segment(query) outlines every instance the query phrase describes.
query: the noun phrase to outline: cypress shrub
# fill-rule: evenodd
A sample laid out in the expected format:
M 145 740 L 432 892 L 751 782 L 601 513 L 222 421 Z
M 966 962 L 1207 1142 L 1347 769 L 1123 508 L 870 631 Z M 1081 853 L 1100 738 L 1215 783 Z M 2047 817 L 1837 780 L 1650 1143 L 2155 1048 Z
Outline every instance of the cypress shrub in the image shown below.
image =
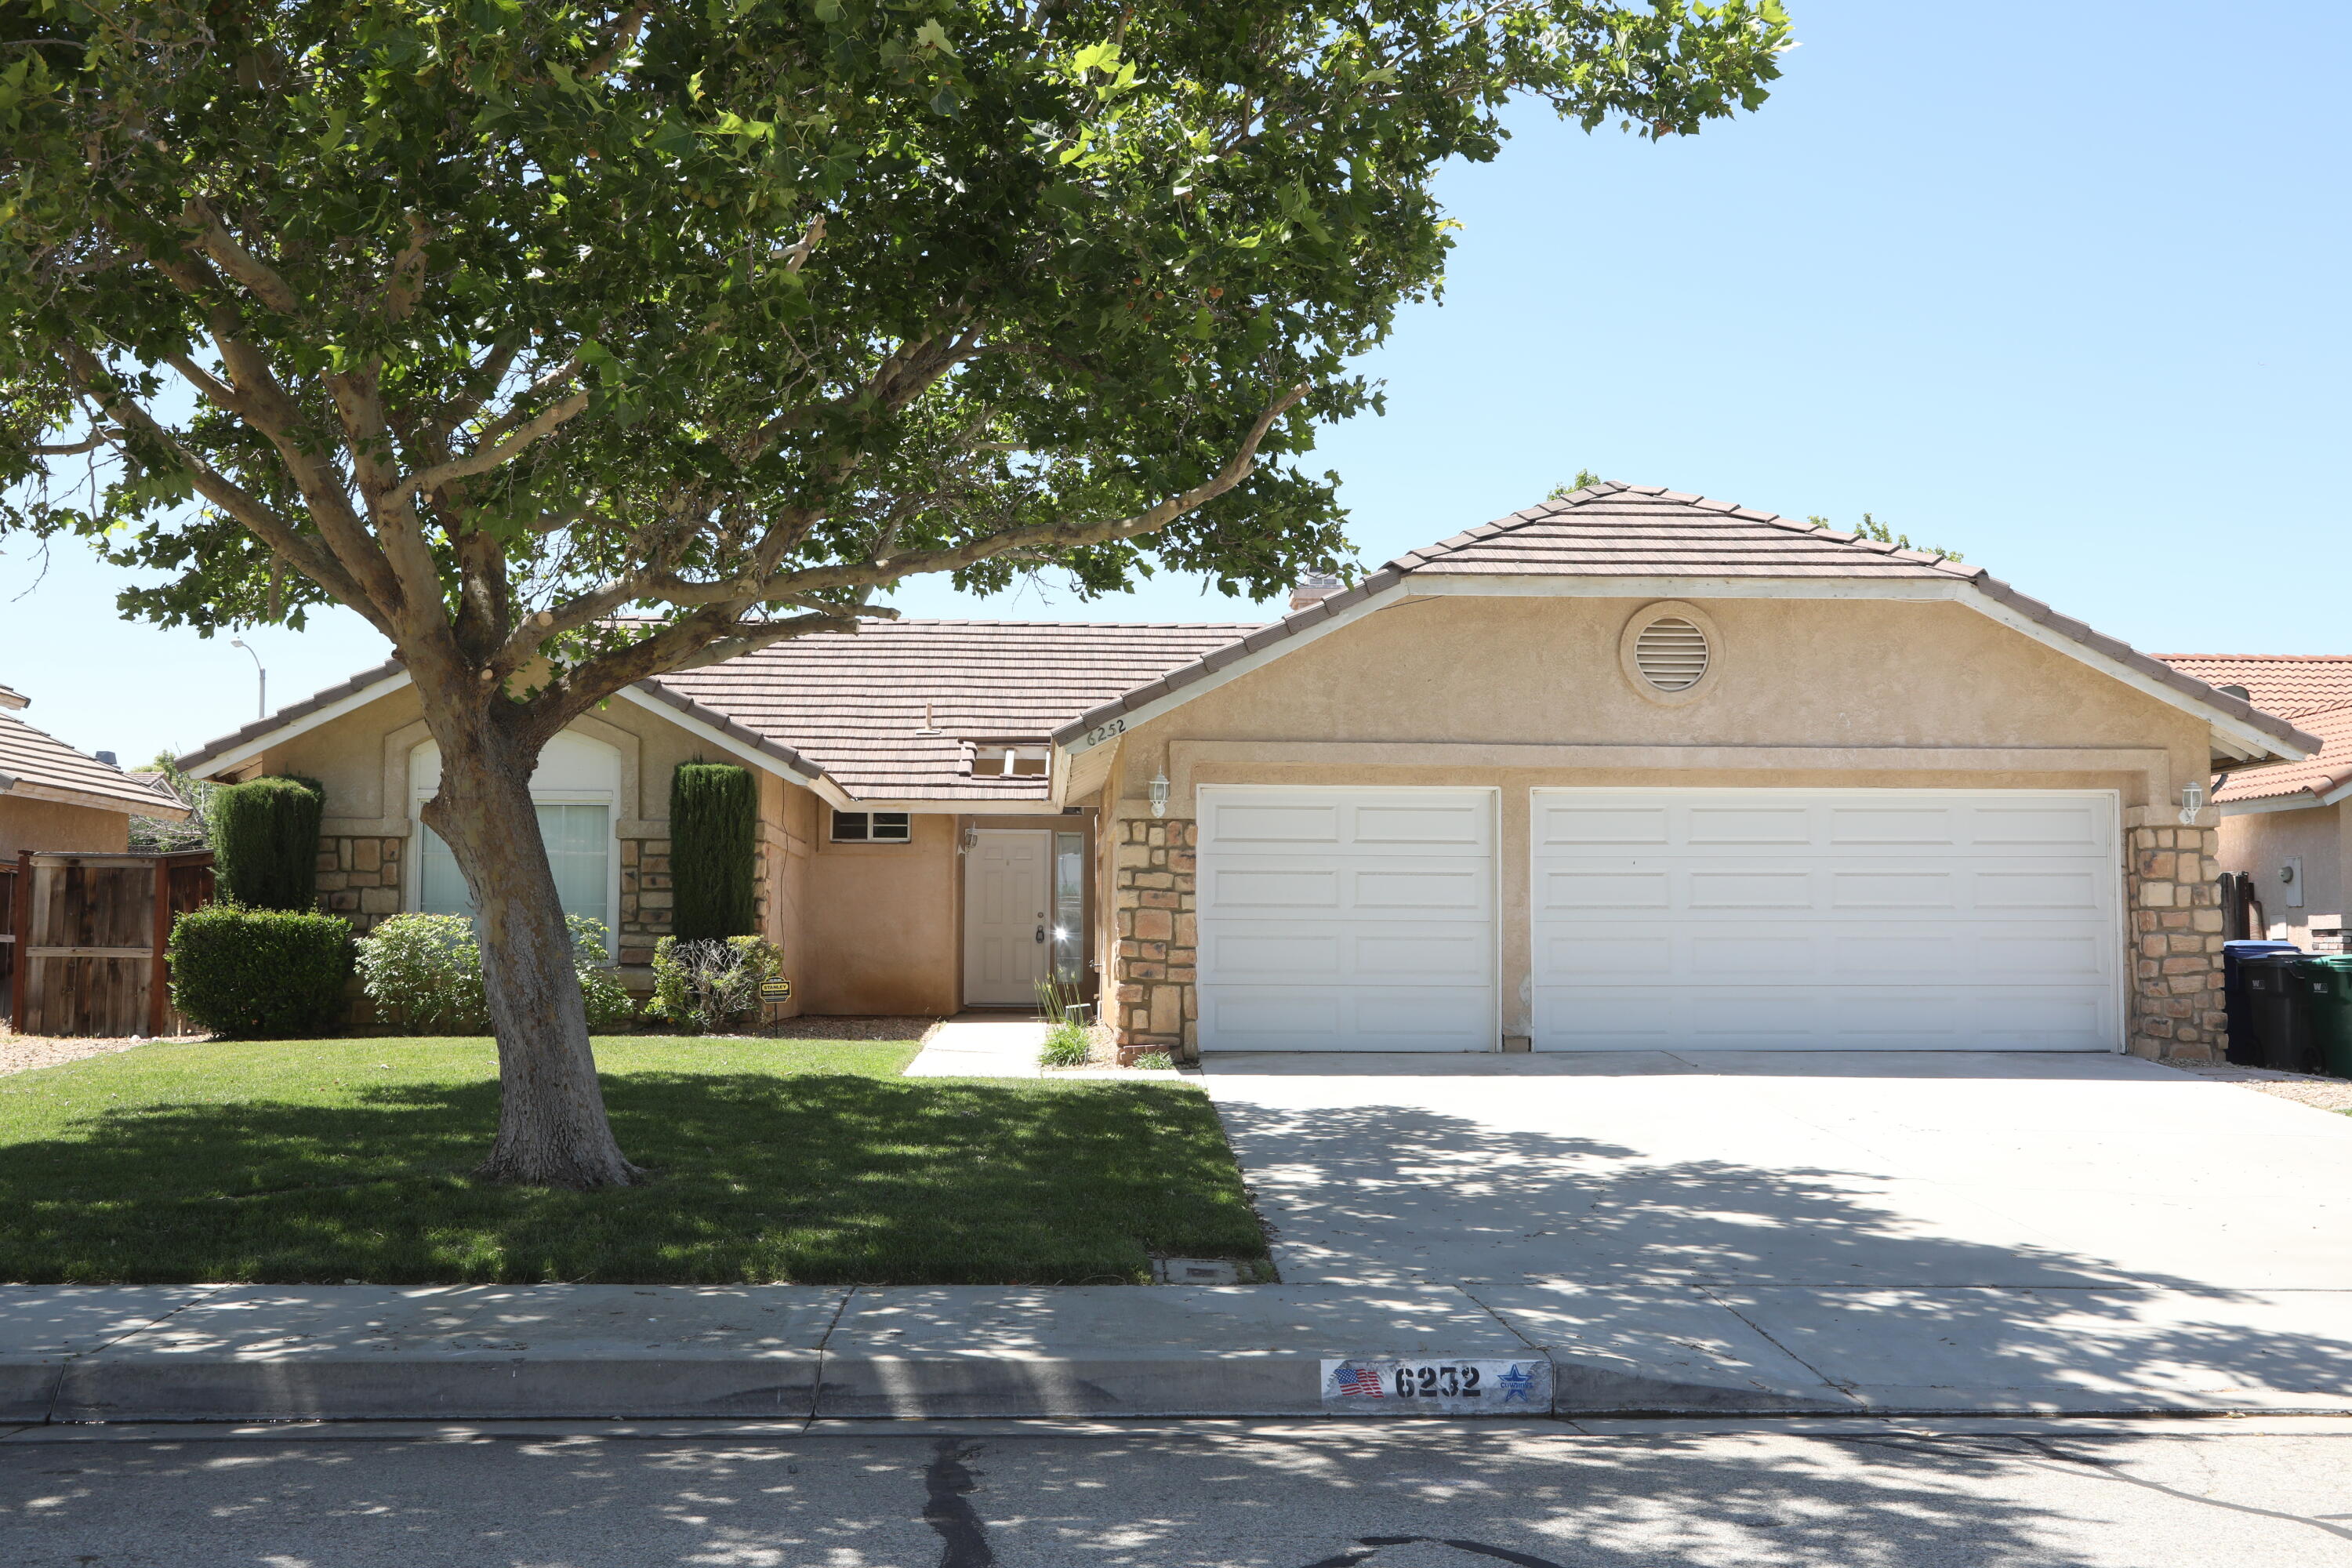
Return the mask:
M 174 1005 L 191 1021 L 226 1037 L 281 1038 L 317 1034 L 338 1024 L 345 1007 L 345 984 L 352 965 L 352 933 L 341 917 L 307 912 L 254 910 L 216 903 L 181 916 L 173 923 L 168 947 Z
M 323 786 L 315 779 L 273 775 L 219 789 L 210 804 L 211 837 L 219 900 L 248 909 L 309 911 L 316 907 L 317 860 L 323 808 Z
M 757 824 L 756 783 L 749 770 L 736 765 L 698 763 L 681 763 L 674 772 L 670 795 L 671 876 L 674 900 L 673 930 L 678 939 L 688 942 L 756 935 L 755 867 Z

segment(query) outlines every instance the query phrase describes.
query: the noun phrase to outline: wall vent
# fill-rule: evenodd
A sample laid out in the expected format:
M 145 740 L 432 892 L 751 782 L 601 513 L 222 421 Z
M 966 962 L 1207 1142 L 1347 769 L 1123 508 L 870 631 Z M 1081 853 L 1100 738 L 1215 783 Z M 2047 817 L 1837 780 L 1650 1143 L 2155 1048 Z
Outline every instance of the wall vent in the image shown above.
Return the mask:
M 1706 674 L 1711 652 L 1704 631 L 1691 621 L 1676 616 L 1664 616 L 1646 625 L 1638 635 L 1634 649 L 1634 664 L 1643 679 L 1659 690 L 1669 692 L 1685 691 L 1698 683 Z

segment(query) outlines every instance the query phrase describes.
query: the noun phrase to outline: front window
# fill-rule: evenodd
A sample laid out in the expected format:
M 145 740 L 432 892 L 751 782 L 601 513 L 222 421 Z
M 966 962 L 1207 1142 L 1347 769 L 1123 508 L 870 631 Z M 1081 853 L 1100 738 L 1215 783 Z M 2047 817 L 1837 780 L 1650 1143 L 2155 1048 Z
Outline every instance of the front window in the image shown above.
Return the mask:
M 910 814 L 904 812 L 856 812 L 836 811 L 833 814 L 831 838 L 835 843 L 907 843 L 911 839 Z
M 614 928 L 608 899 L 612 836 L 608 805 L 540 803 L 535 809 L 564 914 L 596 920 L 609 932 Z M 430 828 L 420 826 L 418 909 L 424 913 L 473 915 L 476 911 L 462 875 L 448 847 Z
M 1086 837 L 1080 833 L 1055 834 L 1054 943 L 1055 980 L 1065 984 L 1077 984 L 1081 979 L 1086 950 L 1085 931 L 1085 900 Z

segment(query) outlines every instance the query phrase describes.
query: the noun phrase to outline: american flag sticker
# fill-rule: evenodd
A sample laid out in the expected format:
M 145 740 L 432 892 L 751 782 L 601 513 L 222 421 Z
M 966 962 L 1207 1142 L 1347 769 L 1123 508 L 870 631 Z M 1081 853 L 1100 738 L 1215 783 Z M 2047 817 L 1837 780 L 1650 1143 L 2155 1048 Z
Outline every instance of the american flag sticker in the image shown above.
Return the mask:
M 1384 1397 L 1379 1373 L 1374 1370 L 1343 1364 L 1335 1375 L 1337 1391 L 1340 1396 Z

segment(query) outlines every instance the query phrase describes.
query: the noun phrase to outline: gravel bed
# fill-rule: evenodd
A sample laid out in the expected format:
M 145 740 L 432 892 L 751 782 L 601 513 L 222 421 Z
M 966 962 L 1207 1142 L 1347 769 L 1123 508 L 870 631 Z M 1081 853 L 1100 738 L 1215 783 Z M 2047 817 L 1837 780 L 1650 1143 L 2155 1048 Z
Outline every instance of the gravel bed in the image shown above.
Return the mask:
M 121 1052 L 159 1041 L 144 1037 L 53 1037 L 18 1035 L 0 1027 L 0 1076 L 59 1065 L 93 1057 Z M 179 1037 L 177 1043 L 186 1043 L 208 1037 L 202 1036 Z M 174 1043 L 169 1037 L 162 1043 Z
M 2352 1113 L 2352 1079 L 2292 1073 L 2231 1064 L 2186 1066 L 2183 1070 L 2328 1111 Z

